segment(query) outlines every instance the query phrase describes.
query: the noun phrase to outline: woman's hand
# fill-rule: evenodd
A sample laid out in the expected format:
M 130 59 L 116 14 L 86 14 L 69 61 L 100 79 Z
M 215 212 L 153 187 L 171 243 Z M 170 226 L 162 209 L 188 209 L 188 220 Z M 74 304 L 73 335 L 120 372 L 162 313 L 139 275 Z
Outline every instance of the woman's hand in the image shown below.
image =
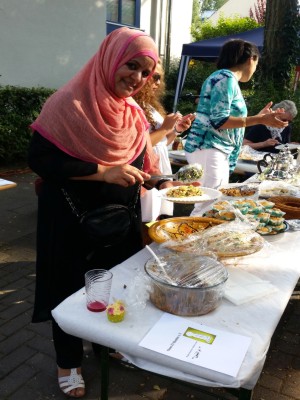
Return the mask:
M 176 126 L 176 130 L 179 132 L 183 132 L 188 129 L 189 129 L 196 116 L 194 116 L 196 115 L 191 113 L 181 118 L 180 119 L 177 123 Z
M 279 108 L 275 110 L 272 110 L 271 105 L 272 107 L 273 103 L 271 100 L 258 114 L 258 115 L 263 114 L 269 114 L 276 113 L 274 114 L 278 113 L 276 114 L 284 113 L 285 111 L 285 109 L 283 108 Z
M 174 128 L 175 126 L 182 116 L 180 113 L 171 113 L 166 116 L 160 128 L 161 130 L 165 130 L 169 132 L 174 130 Z
M 271 101 L 257 114 L 269 114 L 273 112 L 273 110 L 271 108 L 273 104 L 273 102 Z
M 288 121 L 282 121 L 280 118 L 279 113 L 275 112 L 273 112 L 273 113 L 261 115 L 261 123 L 267 126 L 269 126 L 279 128 L 283 128 L 287 126 L 288 126 Z
M 97 175 L 99 176 L 99 180 L 109 183 L 117 184 L 121 186 L 126 187 L 132 186 L 137 183 L 143 184 L 145 180 L 149 180 L 151 176 L 147 173 L 140 170 L 132 166 L 125 164 L 127 165 L 122 165 L 118 166 L 110 167 L 98 165 L 98 170 Z

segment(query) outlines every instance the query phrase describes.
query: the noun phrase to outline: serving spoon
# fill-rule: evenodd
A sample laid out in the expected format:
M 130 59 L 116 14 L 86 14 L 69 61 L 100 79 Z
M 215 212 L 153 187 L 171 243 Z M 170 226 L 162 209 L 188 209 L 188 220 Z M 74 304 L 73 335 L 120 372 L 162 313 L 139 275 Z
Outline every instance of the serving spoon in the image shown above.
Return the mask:
M 169 174 L 153 175 L 152 174 L 150 179 L 161 179 L 165 178 L 168 179 L 168 178 L 184 182 L 191 182 L 197 180 L 198 180 L 202 177 L 203 173 L 203 169 L 201 165 L 199 164 L 189 164 L 191 165 L 184 166 L 179 169 L 175 174 Z
M 173 285 L 177 285 L 177 283 L 169 276 L 164 267 L 165 263 L 163 263 L 151 248 L 147 245 L 145 247 L 150 253 L 154 258 L 156 260 L 157 264 L 160 268 L 167 282 Z

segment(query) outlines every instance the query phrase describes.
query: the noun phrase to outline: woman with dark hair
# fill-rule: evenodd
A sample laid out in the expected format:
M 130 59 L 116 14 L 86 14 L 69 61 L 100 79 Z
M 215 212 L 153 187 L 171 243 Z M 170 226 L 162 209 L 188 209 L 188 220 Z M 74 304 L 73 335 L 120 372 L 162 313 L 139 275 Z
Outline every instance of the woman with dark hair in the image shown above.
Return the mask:
M 247 108 L 238 82 L 248 82 L 255 72 L 259 58 L 259 51 L 255 44 L 238 39 L 227 41 L 223 46 L 217 64 L 218 70 L 211 74 L 202 85 L 196 116 L 187 138 L 185 149 L 188 162 L 202 164 L 204 172 L 201 182 L 203 186 L 217 188 L 221 185 L 229 182 L 229 174 L 234 171 L 243 140 L 245 127 L 260 124 L 281 128 L 287 126 L 288 123 L 280 119 L 281 110 L 272 111 L 270 107 L 273 102 L 269 102 L 256 116 L 247 116 Z M 199 214 L 202 206 L 197 205 L 191 215 Z
M 123 27 L 114 31 L 105 38 L 97 52 L 73 78 L 51 96 L 44 105 L 40 114 L 31 126 L 34 132 L 30 146 L 28 160 L 30 166 L 42 179 L 38 200 L 36 286 L 33 322 L 52 320 L 53 341 L 56 353 L 59 386 L 67 396 L 77 398 L 85 396 L 85 385 L 81 372 L 83 353 L 82 340 L 63 331 L 52 318 L 51 310 L 67 297 L 84 286 L 84 273 L 96 267 L 108 269 L 130 257 L 142 248 L 140 197 L 140 186 L 145 182 L 161 189 L 181 183 L 162 180 L 151 180 L 151 174 L 160 174 L 157 157 L 153 152 L 148 131 L 148 124 L 143 111 L 131 97 L 145 85 L 154 73 L 158 57 L 156 45 L 152 38 L 140 31 Z M 104 211 L 109 206 L 115 204 L 126 206 L 132 210 L 132 217 L 128 228 L 121 226 L 124 236 L 121 241 L 108 244 L 103 242 L 94 244 L 85 233 L 71 209 L 68 199 L 63 193 L 67 193 L 69 198 L 84 211 L 100 208 Z

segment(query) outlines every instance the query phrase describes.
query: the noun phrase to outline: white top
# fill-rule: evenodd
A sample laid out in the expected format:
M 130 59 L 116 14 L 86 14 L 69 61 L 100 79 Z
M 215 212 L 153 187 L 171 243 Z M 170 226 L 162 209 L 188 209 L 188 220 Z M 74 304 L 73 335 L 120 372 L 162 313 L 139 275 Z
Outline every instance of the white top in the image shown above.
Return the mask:
M 144 222 L 155 221 L 159 215 L 165 214 L 169 215 L 173 215 L 173 211 L 174 207 L 172 203 L 166 200 L 162 200 L 157 189 L 154 188 L 145 192 L 144 192 L 141 198 L 142 221 Z M 167 142 L 167 138 L 165 136 L 161 141 L 154 146 L 153 147 L 154 152 L 159 156 L 159 168 L 162 174 L 172 174 L 172 170 L 171 165 L 168 154 Z M 151 108 L 152 116 L 155 122 L 155 129 L 150 130 L 150 134 L 155 130 L 160 128 L 164 120 L 163 116 L 156 110 L 152 106 Z
M 153 147 L 155 153 L 159 155 L 160 160 L 159 163 L 159 167 L 162 173 L 165 174 L 172 174 L 172 170 L 170 160 L 169 160 L 167 139 L 165 136 L 163 139 L 154 146 Z M 161 126 L 164 120 L 163 116 L 156 110 L 152 107 L 151 108 L 152 116 L 155 122 L 155 130 L 159 129 Z M 154 129 L 150 130 L 150 134 L 154 131 L 152 130 Z
M 85 302 L 84 287 L 64 301 L 52 311 L 53 316 L 62 329 L 68 333 L 92 342 L 116 349 L 126 356 L 134 364 L 144 369 L 192 383 L 212 387 L 225 387 L 253 389 L 258 379 L 263 367 L 272 336 L 289 300 L 300 274 L 300 248 L 298 244 L 300 239 L 300 231 L 288 231 L 275 237 L 271 237 L 270 242 L 260 251 L 252 255 L 231 259 L 234 264 L 234 268 L 243 270 L 263 280 L 271 283 L 277 290 L 263 297 L 237 305 L 224 298 L 220 306 L 215 310 L 205 315 L 197 317 L 187 317 L 195 322 L 233 333 L 251 337 L 251 343 L 237 376 L 234 377 L 205 368 L 193 365 L 141 347 L 139 344 L 152 326 L 159 320 L 163 312 L 153 306 L 147 298 L 147 280 L 144 270 L 145 263 L 151 256 L 145 248 L 129 259 L 112 269 L 113 277 L 111 300 L 122 299 L 127 302 L 127 313 L 123 322 L 119 323 L 112 323 L 108 321 L 105 313 L 95 313 L 87 310 Z M 155 249 L 156 244 L 150 245 Z

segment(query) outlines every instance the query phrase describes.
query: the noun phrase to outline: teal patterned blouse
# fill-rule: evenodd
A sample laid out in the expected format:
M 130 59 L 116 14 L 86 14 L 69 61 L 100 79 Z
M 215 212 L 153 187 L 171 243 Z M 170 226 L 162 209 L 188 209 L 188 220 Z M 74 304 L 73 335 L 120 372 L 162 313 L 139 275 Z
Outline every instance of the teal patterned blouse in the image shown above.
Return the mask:
M 221 69 L 210 75 L 203 84 L 200 95 L 196 117 L 189 132 L 185 146 L 185 151 L 191 153 L 198 149 L 205 149 L 216 148 L 228 155 L 230 171 L 232 173 L 236 165 L 239 153 L 242 145 L 244 134 L 244 128 L 219 129 L 230 116 L 239 117 L 243 117 L 247 116 L 247 108 L 237 80 L 233 73 L 229 70 L 225 69 Z

